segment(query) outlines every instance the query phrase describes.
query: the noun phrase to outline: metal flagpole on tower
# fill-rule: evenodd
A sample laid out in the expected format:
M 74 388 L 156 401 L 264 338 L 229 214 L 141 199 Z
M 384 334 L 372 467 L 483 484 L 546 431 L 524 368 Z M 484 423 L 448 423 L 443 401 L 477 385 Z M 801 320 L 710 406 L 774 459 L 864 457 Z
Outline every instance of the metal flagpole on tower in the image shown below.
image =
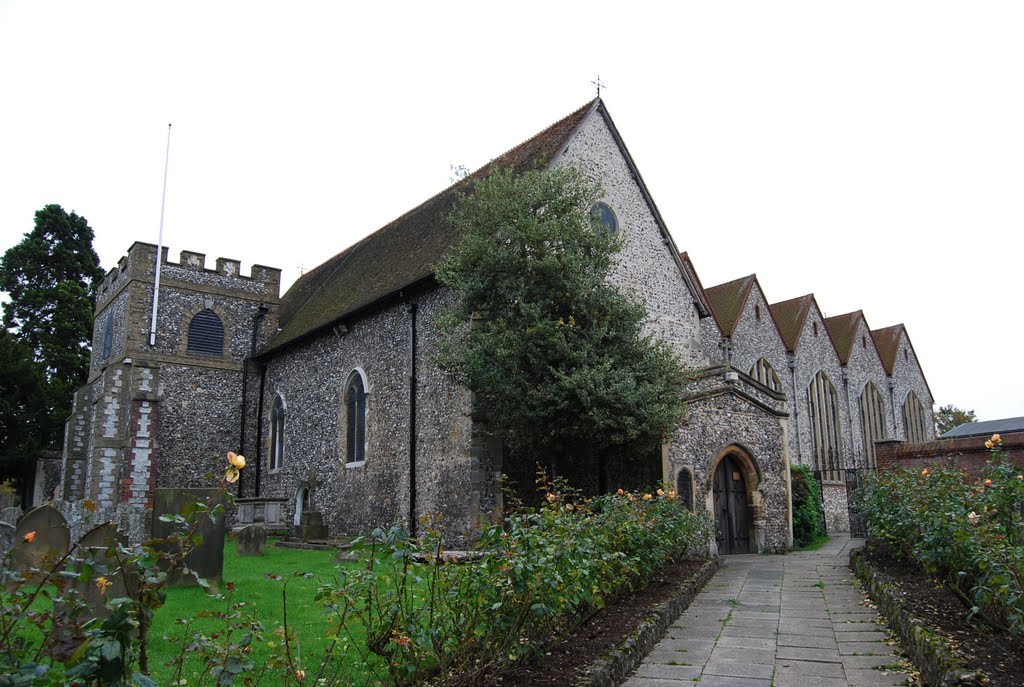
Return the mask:
M 151 323 L 149 338 L 149 344 L 152 348 L 156 343 L 156 332 L 158 308 L 158 300 L 162 258 L 162 244 L 167 181 L 169 158 L 169 151 L 171 127 L 169 122 L 165 158 L 165 165 L 162 196 L 158 241 L 156 254 Z

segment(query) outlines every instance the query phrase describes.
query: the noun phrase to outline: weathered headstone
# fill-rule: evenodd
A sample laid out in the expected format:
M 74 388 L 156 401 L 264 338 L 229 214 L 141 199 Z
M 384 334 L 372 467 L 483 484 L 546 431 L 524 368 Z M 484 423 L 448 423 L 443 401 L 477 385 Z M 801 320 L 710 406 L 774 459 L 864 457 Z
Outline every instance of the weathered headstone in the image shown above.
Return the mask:
M 257 524 L 253 524 L 242 528 L 238 531 L 236 542 L 237 555 L 241 557 L 252 556 L 261 556 L 265 555 L 267 534 L 265 528 Z
M 196 514 L 198 525 L 196 533 L 203 541 L 185 557 L 185 565 L 202 578 L 212 581 L 220 580 L 223 574 L 223 554 L 225 534 L 225 519 L 222 513 L 212 520 L 205 514 Z M 154 490 L 154 506 L 153 510 L 152 535 L 154 539 L 165 540 L 181 532 L 181 525 L 161 521 L 159 516 L 182 514 L 187 503 L 206 502 L 212 498 L 216 498 L 220 491 L 215 489 L 178 489 L 165 488 Z M 175 575 L 171 584 L 195 584 L 194 577 L 190 575 Z M 157 547 L 172 554 L 178 549 L 174 545 L 161 544 Z
M 0 510 L 0 521 L 15 526 L 22 514 L 21 507 L 13 506 Z
M 15 542 L 13 547 L 12 564 L 15 570 L 26 571 L 31 568 L 41 568 L 54 563 L 68 552 L 70 545 L 70 533 L 65 520 L 59 511 L 47 504 L 25 514 L 18 523 L 15 530 Z
M 317 511 L 307 511 L 302 513 L 300 521 L 300 536 L 304 541 L 325 540 L 329 537 L 328 527 L 324 524 L 322 514 Z
M 6 522 L 0 521 L 0 555 L 6 554 L 13 546 L 15 539 L 15 526 Z
M 87 564 L 93 573 L 75 584 L 94 616 L 105 617 L 111 612 L 106 605 L 106 600 L 127 596 L 130 592 L 129 587 L 135 589 L 135 580 L 125 577 L 133 578 L 134 571 L 122 568 L 115 550 L 118 545 L 127 545 L 127 538 L 111 523 L 104 523 L 94 528 L 83 536 L 75 553 L 76 570 L 81 571 Z

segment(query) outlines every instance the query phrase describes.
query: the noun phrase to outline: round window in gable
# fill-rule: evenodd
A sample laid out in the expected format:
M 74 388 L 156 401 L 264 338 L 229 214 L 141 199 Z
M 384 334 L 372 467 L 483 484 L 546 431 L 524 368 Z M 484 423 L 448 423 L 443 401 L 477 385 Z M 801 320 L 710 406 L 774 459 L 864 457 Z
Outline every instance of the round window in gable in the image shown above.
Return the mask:
M 597 202 L 591 208 L 591 212 L 595 223 L 607 231 L 611 234 L 615 234 L 618 229 L 618 223 L 616 215 L 609 205 L 603 202 Z

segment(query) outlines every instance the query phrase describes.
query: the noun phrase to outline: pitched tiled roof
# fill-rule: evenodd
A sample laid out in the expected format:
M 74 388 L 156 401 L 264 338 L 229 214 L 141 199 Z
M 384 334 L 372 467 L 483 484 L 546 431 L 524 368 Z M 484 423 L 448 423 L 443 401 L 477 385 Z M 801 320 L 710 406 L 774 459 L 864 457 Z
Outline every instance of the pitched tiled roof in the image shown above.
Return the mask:
M 738 321 L 748 299 L 755 280 L 755 275 L 749 275 L 729 282 L 708 288 L 705 292 L 712 309 L 720 325 L 724 335 L 732 336 Z
M 811 307 L 814 302 L 814 298 L 812 294 L 769 305 L 773 317 L 788 351 L 795 352 L 805 322 Z
M 473 182 L 488 175 L 493 169 L 506 168 L 522 171 L 544 167 L 559 154 L 581 123 L 602 102 L 596 99 L 525 142 L 492 161 L 474 173 L 303 275 L 282 298 L 279 311 L 279 330 L 263 352 L 275 350 L 335 323 L 341 318 L 367 307 L 387 296 L 430 277 L 438 260 L 455 244 L 457 237 L 447 220 L 460 192 L 468 190 Z
M 893 326 L 876 330 L 871 330 L 871 334 L 887 374 L 893 374 L 898 353 L 900 340 L 901 336 L 905 334 L 905 330 L 904 325 L 898 324 Z
M 859 323 L 863 320 L 863 312 L 861 310 L 824 319 L 824 323 L 832 340 L 842 364 L 846 365 L 850 358 Z

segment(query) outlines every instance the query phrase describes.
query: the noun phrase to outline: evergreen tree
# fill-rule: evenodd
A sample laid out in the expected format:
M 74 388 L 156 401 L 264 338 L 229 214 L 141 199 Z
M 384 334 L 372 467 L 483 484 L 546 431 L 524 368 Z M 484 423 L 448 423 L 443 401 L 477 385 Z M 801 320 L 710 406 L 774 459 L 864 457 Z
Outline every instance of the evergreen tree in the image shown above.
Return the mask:
M 0 331 L 0 480 L 13 479 L 20 482 L 28 477 L 27 473 L 45 438 L 45 430 L 41 423 L 47 422 L 49 415 L 45 383 L 41 367 L 33 361 L 31 350 L 7 331 Z
M 687 375 L 666 342 L 642 335 L 647 312 L 607 281 L 620 240 L 597 225 L 590 211 L 602 192 L 573 168 L 515 174 L 504 169 L 476 183 L 473 192 L 462 197 L 450 219 L 462 240 L 436 270 L 439 280 L 454 291 L 459 301 L 441 322 L 449 335 L 440 363 L 453 379 L 476 393 L 476 405 L 517 455 L 538 457 L 583 451 L 601 461 L 611 452 L 628 453 L 630 447 L 658 445 L 681 420 Z
M 974 410 L 965 410 L 953 405 L 946 405 L 940 407 L 934 416 L 937 434 L 940 436 L 955 428 L 965 424 L 976 422 L 977 418 Z
M 10 302 L 4 304 L 3 326 L 14 334 L 18 342 L 30 351 L 33 363 L 38 366 L 44 385 L 45 407 L 42 418 L 25 418 L 26 426 L 34 426 L 41 448 L 59 448 L 63 425 L 70 407 L 75 389 L 87 380 L 95 289 L 103 275 L 97 255 L 92 246 L 94 235 L 85 218 L 64 211 L 59 205 L 51 204 L 36 212 L 34 229 L 0 258 L 0 289 L 8 294 Z

